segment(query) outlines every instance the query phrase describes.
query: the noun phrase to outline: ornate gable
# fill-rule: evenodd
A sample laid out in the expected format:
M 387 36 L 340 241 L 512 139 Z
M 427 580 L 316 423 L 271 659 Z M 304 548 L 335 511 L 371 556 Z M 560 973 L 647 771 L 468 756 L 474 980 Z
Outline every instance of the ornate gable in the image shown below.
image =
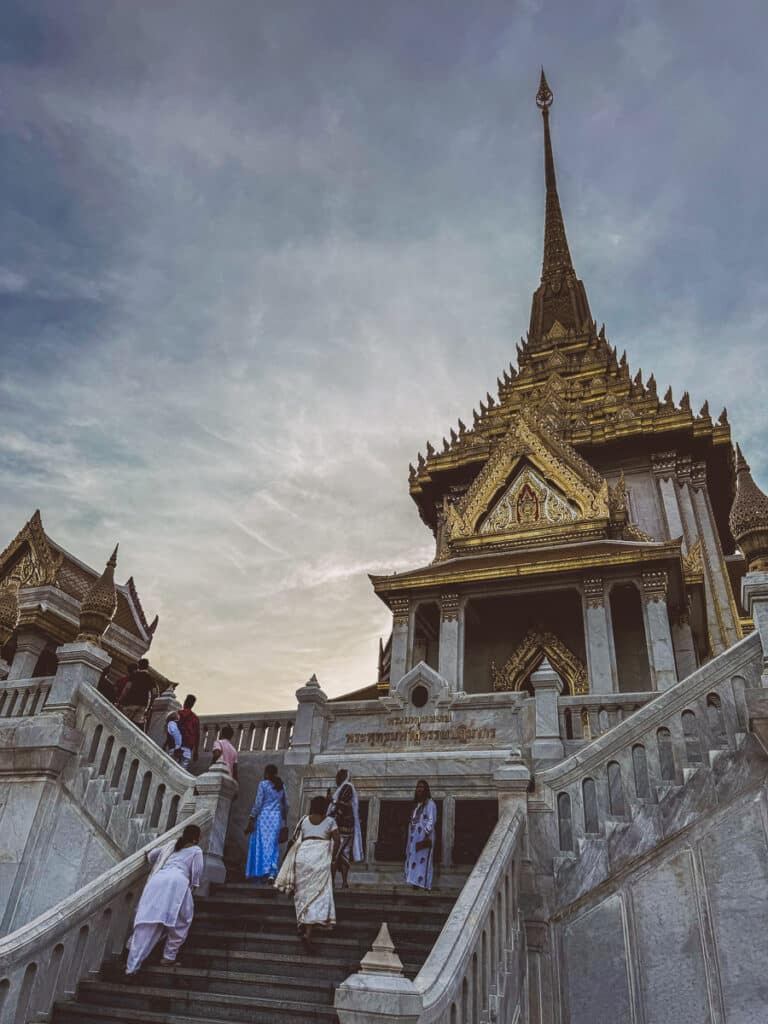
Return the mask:
M 62 556 L 54 551 L 49 544 L 43 528 L 39 510 L 38 509 L 13 540 L 0 555 L 0 582 L 5 585 L 13 585 L 19 588 L 41 586 L 55 583 L 62 560 Z
M 484 466 L 459 502 L 448 506 L 446 518 L 446 541 L 452 550 L 479 545 L 514 546 L 523 543 L 556 543 L 607 535 L 609 515 L 607 482 L 588 465 L 571 446 L 554 436 L 532 414 L 520 416 L 494 448 Z

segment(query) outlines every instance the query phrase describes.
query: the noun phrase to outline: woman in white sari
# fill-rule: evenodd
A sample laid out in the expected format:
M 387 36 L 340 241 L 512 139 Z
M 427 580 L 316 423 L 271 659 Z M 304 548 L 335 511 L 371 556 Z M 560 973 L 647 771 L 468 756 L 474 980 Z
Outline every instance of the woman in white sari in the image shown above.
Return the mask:
M 337 856 L 340 842 L 338 828 L 334 819 L 326 816 L 327 801 L 323 796 L 312 798 L 309 813 L 297 825 L 291 842 L 291 846 L 275 882 L 275 887 L 286 892 L 293 892 L 298 929 L 306 948 L 310 948 L 313 927 L 332 929 L 336 921 L 332 879 L 332 865 Z
M 429 784 L 423 779 L 416 784 L 415 797 L 415 804 L 410 817 L 404 870 L 406 882 L 414 887 L 430 890 L 432 886 L 434 863 L 434 846 L 436 837 L 437 815 L 436 803 L 432 800 Z
M 203 854 L 199 845 L 200 829 L 194 825 L 188 825 L 177 841 L 151 851 L 148 856 L 152 871 L 143 891 L 135 914 L 134 927 L 128 946 L 129 952 L 125 975 L 134 976 L 160 939 L 166 935 L 161 965 L 167 966 L 175 963 L 178 952 L 186 939 L 193 920 L 194 908 L 192 889 L 199 885 L 203 867 Z

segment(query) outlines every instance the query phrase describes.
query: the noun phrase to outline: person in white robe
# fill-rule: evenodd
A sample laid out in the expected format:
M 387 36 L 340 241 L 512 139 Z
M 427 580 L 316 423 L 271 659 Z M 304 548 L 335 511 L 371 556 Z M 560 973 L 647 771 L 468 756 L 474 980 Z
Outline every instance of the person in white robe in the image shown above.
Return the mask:
M 275 882 L 275 887 L 284 892 L 293 893 L 298 929 L 306 948 L 310 951 L 313 928 L 333 929 L 336 919 L 332 879 L 332 864 L 339 851 L 339 832 L 335 820 L 327 815 L 327 801 L 323 796 L 312 798 L 309 813 L 296 825 L 288 852 Z
M 135 915 L 133 932 L 129 941 L 126 975 L 130 976 L 136 974 L 144 961 L 158 942 L 165 936 L 161 965 L 166 966 L 173 965 L 190 929 L 194 914 L 193 889 L 199 886 L 203 869 L 203 854 L 199 845 L 200 831 L 196 825 L 188 825 L 176 842 L 171 842 L 149 852 L 148 857 L 151 867 L 151 873 L 140 898 Z
M 352 783 L 350 771 L 342 768 L 336 773 L 336 792 L 327 791 L 330 801 L 327 814 L 335 819 L 339 829 L 340 847 L 332 869 L 334 884 L 337 867 L 341 872 L 343 890 L 349 888 L 348 878 L 351 863 L 363 861 L 363 848 L 360 822 L 358 793 Z
M 410 816 L 404 869 L 406 882 L 412 886 L 428 890 L 432 887 L 437 819 L 437 807 L 431 796 L 429 784 L 424 780 L 420 780 L 417 784 L 415 792 L 415 803 Z

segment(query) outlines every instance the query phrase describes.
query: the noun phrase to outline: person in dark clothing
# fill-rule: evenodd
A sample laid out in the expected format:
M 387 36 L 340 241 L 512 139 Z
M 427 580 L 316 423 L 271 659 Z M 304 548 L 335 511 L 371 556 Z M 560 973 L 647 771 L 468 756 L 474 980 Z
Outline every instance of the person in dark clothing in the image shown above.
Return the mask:
M 198 759 L 200 736 L 200 720 L 193 710 L 197 698 L 193 695 L 188 695 L 185 699 L 184 705 L 179 714 L 178 722 L 182 737 L 182 767 L 188 768 L 190 764 Z
M 109 665 L 101 674 L 97 687 L 97 691 L 111 703 L 115 704 L 117 693 L 115 685 L 108 677 Z
M 149 664 L 147 659 L 141 659 L 133 673 L 129 677 L 119 697 L 118 705 L 127 718 L 144 731 L 150 702 L 154 695 L 155 685 L 148 670 Z

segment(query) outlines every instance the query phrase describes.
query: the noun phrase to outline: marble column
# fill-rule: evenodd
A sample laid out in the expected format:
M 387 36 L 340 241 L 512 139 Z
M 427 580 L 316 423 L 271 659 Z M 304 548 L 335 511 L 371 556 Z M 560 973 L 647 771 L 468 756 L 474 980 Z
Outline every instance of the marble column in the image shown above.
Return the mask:
M 410 627 L 410 600 L 406 598 L 396 598 L 391 601 L 391 607 L 393 614 L 393 621 L 390 674 L 390 690 L 394 689 L 408 670 Z
M 676 666 L 678 679 L 683 680 L 693 673 L 698 666 L 694 641 L 687 609 L 678 609 L 673 613 L 671 625 Z
M 309 764 L 314 753 L 318 752 L 322 743 L 323 707 L 327 699 L 314 673 L 309 681 L 296 691 L 298 706 L 290 748 L 285 753 L 284 764 Z
M 452 796 L 447 796 L 443 798 L 442 811 L 441 858 L 441 865 L 445 868 L 453 866 L 453 850 L 455 831 L 455 798 Z
M 653 475 L 656 480 L 664 517 L 667 528 L 667 539 L 676 539 L 684 534 L 675 488 L 677 460 L 677 454 L 674 450 L 655 454 L 651 456 L 651 467 Z
M 586 577 L 583 582 L 583 598 L 585 641 L 590 693 L 611 693 L 617 691 L 617 672 L 614 658 L 612 656 L 613 646 L 611 640 L 604 582 L 602 577 Z
M 375 863 L 376 847 L 378 836 L 380 816 L 381 798 L 377 795 L 373 795 L 369 798 L 365 850 L 365 862 L 369 866 Z
M 558 707 L 558 698 L 564 689 L 562 680 L 545 657 L 537 670 L 532 673 L 530 679 L 535 695 L 535 708 L 536 726 L 535 737 L 532 747 L 533 760 L 544 760 L 561 759 L 564 755 L 564 747 L 560 734 Z
M 732 595 L 727 571 L 707 490 L 706 477 L 706 463 L 700 462 L 692 466 L 691 495 L 694 512 L 703 544 L 705 579 L 709 576 L 711 597 L 714 603 L 714 622 L 709 623 L 715 653 L 734 644 L 740 637 L 740 628 L 737 623 L 738 615 Z M 713 628 L 721 634 L 722 642 L 719 650 Z
M 667 605 L 667 571 L 656 571 L 642 574 L 642 601 L 649 662 L 656 690 L 666 690 L 677 683 L 677 678 L 671 630 Z
M 9 670 L 7 681 L 11 682 L 16 680 L 33 678 L 34 669 L 40 656 L 47 644 L 47 638 L 34 628 L 26 627 L 18 627 L 16 635 L 16 651 Z
M 461 651 L 460 650 L 460 620 L 463 610 L 461 606 L 460 598 L 457 593 L 445 593 L 441 595 L 440 608 L 440 627 L 438 672 L 449 684 L 454 691 L 459 689 Z

